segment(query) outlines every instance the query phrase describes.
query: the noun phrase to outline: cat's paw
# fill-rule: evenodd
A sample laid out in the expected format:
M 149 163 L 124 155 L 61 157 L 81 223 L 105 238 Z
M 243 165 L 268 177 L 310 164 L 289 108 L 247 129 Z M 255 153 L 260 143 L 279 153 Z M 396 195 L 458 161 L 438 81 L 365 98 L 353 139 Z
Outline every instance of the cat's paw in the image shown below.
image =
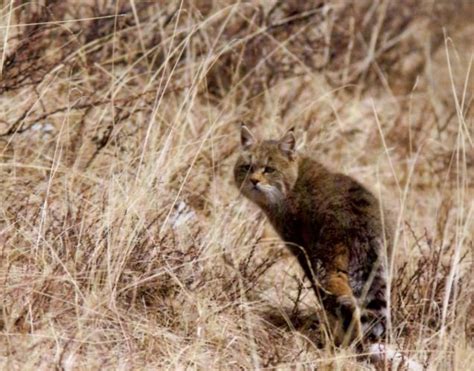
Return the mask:
M 339 318 L 341 329 L 338 337 L 341 341 L 341 344 L 350 344 L 356 341 L 360 341 L 362 338 L 362 331 L 360 319 L 360 311 L 356 299 L 352 296 L 348 295 L 344 295 L 337 298 L 337 307 L 336 311 Z

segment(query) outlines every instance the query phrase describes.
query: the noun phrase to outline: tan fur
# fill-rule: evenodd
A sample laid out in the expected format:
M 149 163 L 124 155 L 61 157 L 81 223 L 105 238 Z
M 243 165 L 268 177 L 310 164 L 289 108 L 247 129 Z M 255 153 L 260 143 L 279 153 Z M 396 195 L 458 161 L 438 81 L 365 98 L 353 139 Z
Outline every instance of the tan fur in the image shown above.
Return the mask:
M 330 320 L 330 330 L 337 344 L 361 343 L 363 339 L 372 339 L 381 337 L 385 327 L 386 307 L 385 246 L 391 247 L 392 227 L 387 215 L 381 216 L 379 202 L 367 189 L 350 177 L 332 172 L 311 157 L 299 155 L 295 150 L 295 139 L 292 129 L 279 140 L 257 141 L 248 128 L 243 125 L 241 134 L 242 150 L 234 170 L 235 181 L 242 194 L 257 204 L 266 214 L 270 222 L 295 256 L 312 284 L 316 294 L 322 301 Z

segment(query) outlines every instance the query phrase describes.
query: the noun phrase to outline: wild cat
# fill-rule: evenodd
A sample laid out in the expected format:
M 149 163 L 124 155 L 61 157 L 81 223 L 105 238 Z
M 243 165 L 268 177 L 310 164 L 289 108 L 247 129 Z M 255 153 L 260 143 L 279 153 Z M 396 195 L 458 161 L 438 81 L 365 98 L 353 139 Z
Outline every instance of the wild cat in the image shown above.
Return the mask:
M 296 140 L 293 130 L 288 131 L 281 139 L 258 141 L 246 126 L 242 124 L 241 131 L 242 150 L 234 168 L 235 181 L 242 194 L 255 203 L 263 210 L 276 231 L 297 259 L 316 294 L 320 299 L 327 315 L 329 330 L 337 346 L 355 344 L 360 350 L 369 341 L 373 342 L 384 335 L 387 323 L 387 279 L 386 274 L 387 260 L 392 244 L 393 228 L 387 213 L 382 212 L 378 199 L 362 185 L 351 177 L 331 171 L 311 157 L 299 154 L 295 149 Z

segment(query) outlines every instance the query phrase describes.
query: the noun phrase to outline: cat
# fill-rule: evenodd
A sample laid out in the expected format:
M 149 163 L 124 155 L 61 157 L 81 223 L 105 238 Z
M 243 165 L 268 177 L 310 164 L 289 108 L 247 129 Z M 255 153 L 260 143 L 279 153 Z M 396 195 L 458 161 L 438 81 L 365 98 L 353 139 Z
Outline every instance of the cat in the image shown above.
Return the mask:
M 366 343 L 377 341 L 384 336 L 387 324 L 387 267 L 393 240 L 393 225 L 389 212 L 383 212 L 378 199 L 362 185 L 351 177 L 332 171 L 311 157 L 297 152 L 294 130 L 289 130 L 281 139 L 258 141 L 245 124 L 241 125 L 241 152 L 234 168 L 234 180 L 241 193 L 261 208 L 276 231 L 299 262 L 316 295 L 322 303 L 328 324 L 328 331 L 337 346 L 355 345 L 364 349 Z

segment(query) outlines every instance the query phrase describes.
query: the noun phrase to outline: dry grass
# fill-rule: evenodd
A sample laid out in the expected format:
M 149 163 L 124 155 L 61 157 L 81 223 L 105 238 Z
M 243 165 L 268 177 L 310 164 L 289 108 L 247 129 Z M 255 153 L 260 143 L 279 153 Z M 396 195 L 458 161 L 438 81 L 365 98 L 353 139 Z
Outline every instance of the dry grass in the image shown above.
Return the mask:
M 242 368 L 323 369 L 371 369 L 369 364 L 356 360 L 352 352 L 319 347 L 316 303 L 295 262 L 265 224 L 262 214 L 239 196 L 232 185 L 231 170 L 238 146 L 238 125 L 243 119 L 262 135 L 280 135 L 287 127 L 296 126 L 300 145 L 334 169 L 348 173 L 368 185 L 398 212 L 398 235 L 392 285 L 392 328 L 387 341 L 431 369 L 466 369 L 473 365 L 473 215 L 474 207 L 473 94 L 474 8 L 471 0 L 443 1 L 254 1 L 238 3 L 227 1 L 68 0 L 27 2 L 17 1 L 1 3 L 0 158 L 0 367 L 4 369 L 131 369 L 231 369 Z

